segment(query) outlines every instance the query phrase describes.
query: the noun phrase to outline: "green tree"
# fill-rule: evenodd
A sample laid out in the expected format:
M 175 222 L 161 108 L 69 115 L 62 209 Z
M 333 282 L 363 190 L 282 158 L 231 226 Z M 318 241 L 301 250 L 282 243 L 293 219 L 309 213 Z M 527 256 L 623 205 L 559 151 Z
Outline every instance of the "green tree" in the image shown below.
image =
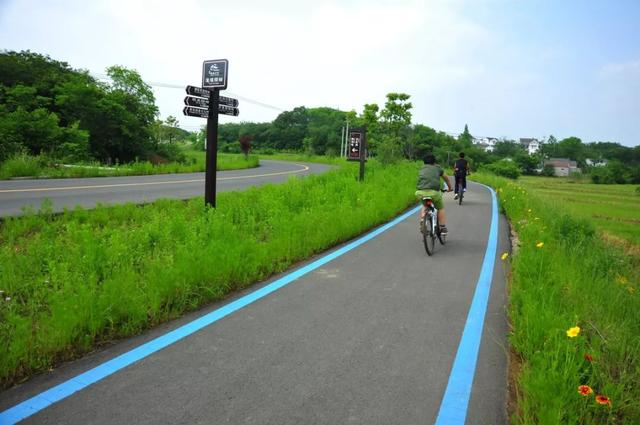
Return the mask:
M 176 137 L 178 133 L 178 125 L 179 123 L 176 117 L 169 115 L 165 121 L 166 125 L 166 132 L 168 139 L 169 143 L 173 143 L 173 142 Z
M 468 126 L 466 123 L 463 131 L 464 132 L 459 135 L 458 140 L 462 145 L 463 148 L 467 148 L 472 146 L 473 141 L 473 137 L 469 131 Z

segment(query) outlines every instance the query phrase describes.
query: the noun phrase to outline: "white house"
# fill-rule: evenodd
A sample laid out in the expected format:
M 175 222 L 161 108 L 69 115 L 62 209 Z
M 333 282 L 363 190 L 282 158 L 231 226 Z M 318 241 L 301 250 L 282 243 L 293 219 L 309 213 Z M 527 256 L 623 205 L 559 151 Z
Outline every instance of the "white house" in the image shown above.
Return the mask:
M 485 137 L 481 138 L 474 138 L 473 143 L 488 152 L 492 152 L 494 150 L 495 144 L 498 140 L 497 138 L 489 137 Z
M 540 143 L 537 139 L 533 138 L 520 138 L 519 141 L 521 146 L 523 146 L 530 156 L 534 154 L 538 151 L 540 147 Z
M 585 162 L 587 166 L 594 167 L 599 167 L 606 166 L 608 162 L 606 159 L 586 159 Z

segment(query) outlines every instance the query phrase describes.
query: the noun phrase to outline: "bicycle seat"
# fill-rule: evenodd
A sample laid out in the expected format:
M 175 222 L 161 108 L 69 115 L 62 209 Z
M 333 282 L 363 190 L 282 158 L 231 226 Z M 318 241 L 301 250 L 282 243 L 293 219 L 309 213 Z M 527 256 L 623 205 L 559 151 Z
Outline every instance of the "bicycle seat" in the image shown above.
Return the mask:
M 433 198 L 430 196 L 423 196 L 421 199 L 423 205 L 427 206 L 431 204 L 433 204 Z

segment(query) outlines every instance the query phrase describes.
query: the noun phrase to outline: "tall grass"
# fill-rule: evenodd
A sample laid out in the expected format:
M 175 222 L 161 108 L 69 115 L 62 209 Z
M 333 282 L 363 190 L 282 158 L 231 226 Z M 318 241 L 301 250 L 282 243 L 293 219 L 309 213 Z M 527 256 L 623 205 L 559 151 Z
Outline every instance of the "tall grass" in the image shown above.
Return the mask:
M 500 202 L 518 236 L 517 251 L 513 258 L 509 313 L 511 325 L 510 342 L 521 362 L 522 372 L 517 378 L 517 409 L 512 418 L 514 424 L 640 424 L 640 334 L 639 259 L 625 256 L 622 251 L 603 242 L 590 222 L 567 212 L 560 203 L 541 197 L 515 182 L 493 176 L 478 174 L 474 178 L 496 188 Z M 578 393 L 579 385 L 588 385 L 595 393 L 584 397 Z M 609 396 L 612 405 L 601 405 L 596 402 L 595 395 Z M 580 328 L 578 336 L 570 337 L 566 331 L 576 326 Z
M 219 194 L 217 209 L 203 209 L 201 198 L 186 202 L 166 200 L 143 206 L 128 205 L 84 211 L 78 210 L 57 216 L 46 213 L 7 219 L 0 228 L 0 289 L 9 300 L 0 303 L 0 381 L 5 386 L 35 372 L 45 370 L 58 361 L 71 358 L 104 341 L 136 333 L 148 327 L 174 317 L 283 270 L 295 263 L 391 218 L 414 202 L 413 191 L 418 166 L 409 162 L 385 169 L 370 160 L 364 183 L 356 181 L 357 168 L 350 164 L 330 172 L 301 179 L 292 177 L 286 184 L 265 186 L 242 192 Z
M 204 153 L 197 152 L 186 156 L 193 158 L 192 163 L 186 164 L 175 162 L 154 165 L 147 161 L 137 161 L 127 164 L 119 164 L 108 167 L 97 162 L 84 163 L 71 166 L 53 165 L 51 160 L 47 160 L 48 164 L 36 157 L 21 155 L 11 158 L 0 164 L 0 179 L 7 179 L 15 177 L 56 178 L 71 178 L 117 176 L 147 175 L 158 174 L 205 172 L 205 164 Z M 246 156 L 239 154 L 231 154 L 219 153 L 217 161 L 217 171 L 254 168 L 259 166 L 259 157 L 255 155 Z

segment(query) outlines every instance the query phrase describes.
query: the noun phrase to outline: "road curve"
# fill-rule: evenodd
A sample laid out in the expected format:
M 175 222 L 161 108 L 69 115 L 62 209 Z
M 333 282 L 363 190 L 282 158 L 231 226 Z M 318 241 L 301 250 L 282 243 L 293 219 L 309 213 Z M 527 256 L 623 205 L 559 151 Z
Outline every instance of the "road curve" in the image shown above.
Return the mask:
M 61 211 L 65 208 L 73 208 L 77 205 L 87 208 L 92 208 L 99 204 L 120 204 L 128 202 L 144 203 L 163 198 L 186 199 L 204 195 L 204 173 L 189 173 L 185 174 L 167 174 L 142 176 L 54 179 L 14 180 L 0 181 L 0 216 L 13 216 L 22 214 L 23 207 L 39 208 L 45 199 L 50 199 L 54 211 Z M 260 167 L 242 170 L 218 171 L 217 176 L 217 191 L 220 192 L 244 189 L 251 186 L 284 182 L 292 175 L 302 176 L 326 171 L 331 167 L 323 164 L 289 162 L 285 161 L 261 160 Z

